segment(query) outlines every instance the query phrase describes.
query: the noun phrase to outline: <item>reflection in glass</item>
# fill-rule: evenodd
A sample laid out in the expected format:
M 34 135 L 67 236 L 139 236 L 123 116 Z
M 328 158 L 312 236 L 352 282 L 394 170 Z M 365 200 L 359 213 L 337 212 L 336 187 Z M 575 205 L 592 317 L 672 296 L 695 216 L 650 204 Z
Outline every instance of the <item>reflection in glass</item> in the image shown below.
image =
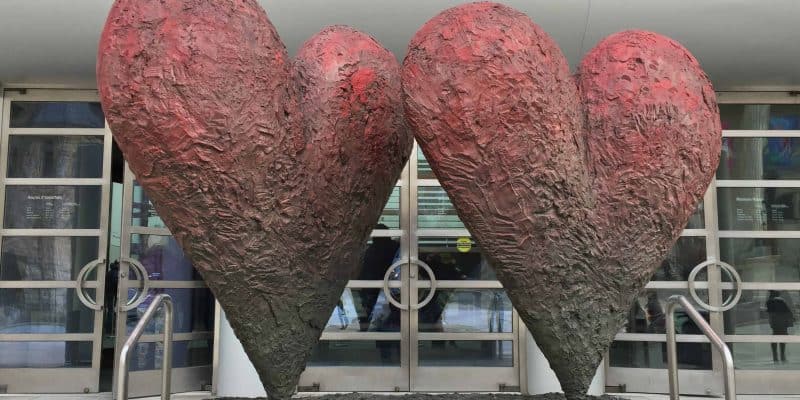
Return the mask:
M 460 220 L 449 198 L 443 188 L 439 187 L 430 187 L 420 186 L 418 189 L 418 227 L 423 229 L 427 228 L 450 229 L 463 229 L 464 225 Z
M 706 241 L 704 236 L 684 236 L 679 238 L 671 250 L 668 256 L 662 262 L 660 267 L 655 273 L 651 280 L 656 281 L 686 281 L 693 268 L 706 260 Z
M 383 210 L 378 222 L 379 226 L 375 229 L 400 229 L 400 224 L 401 188 L 395 186 Z
M 74 280 L 82 267 L 98 257 L 98 237 L 2 237 L 2 258 L 0 262 L 0 280 L 11 281 L 28 281 L 51 280 L 57 281 Z M 96 279 L 96 270 L 87 278 L 91 280 Z
M 214 301 L 213 296 L 208 288 L 150 288 L 145 299 L 136 309 L 128 311 L 126 324 L 129 335 L 141 319 L 156 295 L 164 293 L 172 296 L 174 313 L 174 333 L 199 332 L 213 331 Z M 160 313 L 146 326 L 145 333 L 151 334 L 163 332 L 164 322 L 164 313 Z
M 43 101 L 39 102 L 23 101 L 15 101 L 11 103 L 10 122 L 10 128 L 105 128 L 105 118 L 99 102 L 65 102 Z
M 58 341 L 36 342 L 8 342 L 0 341 L 0 368 L 90 368 L 92 363 L 93 342 L 68 342 Z
M 795 326 L 800 310 L 800 292 L 796 291 L 776 290 L 744 290 L 740 299 L 734 308 L 724 313 L 725 329 L 725 334 L 752 335 L 796 335 L 800 334 Z
M 55 289 L 18 289 L 2 288 L 0 292 L 0 334 L 23 334 L 90 333 L 94 331 L 94 311 L 86 307 L 79 300 L 74 289 L 61 288 Z M 86 294 L 92 298 L 96 298 L 94 289 L 85 289 Z
M 694 303 L 686 290 L 660 289 L 646 289 L 634 302 L 628 314 L 627 322 L 620 333 L 657 333 L 662 334 L 666 332 L 666 311 L 668 298 L 675 294 L 686 296 L 708 323 L 709 313 Z M 685 312 L 679 309 L 675 314 L 675 325 L 677 334 L 702 334 L 701 330 L 688 316 Z M 704 302 L 708 303 L 707 289 L 697 289 L 698 294 Z
M 210 365 L 212 364 L 213 345 L 213 340 L 196 340 L 192 341 L 174 341 L 173 344 L 172 364 L 173 368 L 180 368 Z M 163 361 L 163 342 L 151 342 L 147 343 L 138 343 L 131 352 L 130 363 L 130 371 L 154 370 L 161 369 Z
M 729 343 L 734 359 L 734 365 L 737 370 L 800 370 L 800 344 L 794 343 Z
M 133 199 L 132 202 L 132 226 L 138 226 L 156 228 L 166 228 L 166 226 L 158 215 L 158 213 L 141 186 L 135 180 L 132 192 Z
M 444 340 L 429 341 L 421 340 L 419 344 L 419 366 L 473 367 L 513 367 L 514 363 L 513 356 L 513 341 L 507 340 Z
M 690 217 L 686 227 L 686 229 L 701 229 L 705 227 L 704 218 L 705 217 L 704 210 L 704 202 L 702 199 L 698 204 L 696 208 Z
M 743 281 L 748 282 L 800 282 L 800 239 L 748 238 L 720 238 L 720 252 L 722 261 L 729 263 L 736 269 Z
M 339 302 L 328 320 L 325 331 L 336 332 L 400 332 L 400 310 L 390 304 L 386 299 L 382 289 L 376 288 L 346 288 Z M 395 297 L 399 300 L 399 292 Z
M 497 278 L 493 270 L 483 255 L 480 247 L 472 238 L 440 237 L 419 237 L 418 246 L 419 259 L 428 264 L 434 272 L 437 280 L 496 280 Z M 418 277 L 423 280 L 428 280 L 427 275 L 423 272 Z
M 667 363 L 666 342 L 619 341 L 614 341 L 609 351 L 609 361 L 611 367 L 633 368 L 643 368 L 666 369 Z M 677 351 L 678 368 L 688 370 L 712 370 L 712 352 L 710 343 L 689 343 L 677 342 Z
M 386 340 L 388 341 L 362 340 L 340 341 L 320 340 L 314 349 L 307 366 L 400 366 L 400 341 Z
M 796 104 L 719 104 L 720 112 L 723 129 L 734 130 L 800 130 L 800 105 Z
M 150 280 L 163 281 L 184 281 L 201 280 L 202 278 L 185 256 L 180 246 L 172 236 L 131 234 L 130 257 L 137 260 L 146 268 Z M 134 272 L 132 277 L 136 277 Z
M 422 150 L 421 147 L 417 147 L 418 164 L 417 167 L 417 179 L 437 179 L 430 165 L 426 159 Z
M 8 170 L 8 178 L 102 178 L 104 142 L 103 136 L 68 136 L 18 135 L 11 135 L 9 139 Z
M 748 230 L 755 231 L 778 230 L 800 230 L 800 188 L 755 188 L 733 187 L 717 187 L 718 200 L 719 226 L 721 230 Z
M 17 229 L 96 229 L 100 227 L 101 198 L 101 186 L 7 186 L 6 190 L 4 228 Z
M 502 289 L 444 289 L 438 288 L 434 294 L 432 301 L 418 311 L 419 331 L 424 332 L 492 333 L 507 332 L 513 332 L 512 317 L 512 304 Z M 429 293 L 428 289 L 421 289 L 418 297 L 419 301 L 425 298 Z
M 770 180 L 783 179 L 800 179 L 800 137 L 724 137 L 722 144 L 722 153 L 716 179 Z

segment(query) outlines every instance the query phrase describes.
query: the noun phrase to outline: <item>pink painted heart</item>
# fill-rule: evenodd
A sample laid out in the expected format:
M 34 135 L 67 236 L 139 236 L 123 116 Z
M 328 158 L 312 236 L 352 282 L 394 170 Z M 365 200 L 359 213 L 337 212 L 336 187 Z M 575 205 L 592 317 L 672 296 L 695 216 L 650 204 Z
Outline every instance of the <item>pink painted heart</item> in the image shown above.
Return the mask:
M 292 62 L 272 25 L 256 0 L 118 0 L 111 11 L 100 44 L 97 74 L 104 109 L 115 138 L 135 174 L 161 216 L 218 299 L 271 398 L 288 398 L 348 280 L 357 274 L 365 244 L 410 153 L 412 140 L 403 123 L 399 65 L 393 55 L 371 38 L 348 27 L 328 27 L 304 44 Z
M 626 31 L 606 38 L 585 56 L 575 77 L 570 74 L 568 64 L 554 41 L 524 14 L 495 3 L 474 3 L 450 9 L 431 19 L 413 38 L 402 70 L 407 119 L 438 179 L 453 201 L 458 214 L 479 241 L 517 310 L 549 361 L 570 399 L 584 395 L 604 353 L 624 323 L 626 311 L 672 246 L 710 183 L 718 162 L 722 135 L 713 87 L 692 55 L 675 41 L 650 32 Z

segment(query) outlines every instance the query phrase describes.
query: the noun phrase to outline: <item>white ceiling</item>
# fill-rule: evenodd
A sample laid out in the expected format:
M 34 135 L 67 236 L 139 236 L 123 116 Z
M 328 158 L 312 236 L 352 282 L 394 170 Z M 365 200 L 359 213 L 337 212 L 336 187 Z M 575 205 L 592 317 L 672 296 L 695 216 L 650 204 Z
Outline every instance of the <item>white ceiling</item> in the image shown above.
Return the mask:
M 526 13 L 554 37 L 573 66 L 585 52 L 604 36 L 620 30 L 637 28 L 653 30 L 678 40 L 694 53 L 710 76 L 718 90 L 800 90 L 800 0 L 509 0 L 502 1 Z M 0 85 L 17 85 L 94 87 L 94 66 L 97 41 L 112 0 L 0 0 Z M 409 39 L 424 22 L 440 11 L 464 1 L 443 0 L 260 0 L 292 54 L 303 41 L 326 25 L 339 24 L 351 25 L 373 35 L 400 58 L 404 57 Z

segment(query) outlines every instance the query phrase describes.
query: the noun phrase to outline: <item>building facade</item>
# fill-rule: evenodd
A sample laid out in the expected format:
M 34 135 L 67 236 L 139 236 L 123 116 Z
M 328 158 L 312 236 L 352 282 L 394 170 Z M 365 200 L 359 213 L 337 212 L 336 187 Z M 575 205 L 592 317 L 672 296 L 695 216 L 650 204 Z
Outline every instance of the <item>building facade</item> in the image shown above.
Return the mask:
M 78 52 L 98 34 L 111 1 L 91 0 L 71 7 L 45 0 L 38 6 L 14 0 L 0 5 L 0 335 L 0 393 L 94 393 L 111 391 L 118 350 L 156 294 L 169 293 L 175 301 L 173 391 L 183 392 L 202 390 L 227 395 L 256 394 L 258 383 L 212 295 L 175 242 L 115 146 L 93 86 L 93 72 L 56 56 L 41 56 L 60 43 Z M 618 0 L 586 9 L 588 1 L 512 3 L 554 34 L 573 64 L 590 45 L 609 31 L 645 26 L 679 38 L 700 59 L 717 87 L 724 133 L 721 160 L 715 179 L 669 256 L 665 259 L 644 292 L 632 302 L 626 326 L 620 331 L 596 377 L 592 390 L 666 393 L 665 301 L 671 294 L 689 295 L 691 270 L 711 258 L 731 264 L 742 278 L 742 297 L 729 312 L 701 311 L 733 351 L 739 394 L 800 394 L 800 211 L 800 52 L 791 12 L 800 15 L 798 2 L 779 2 L 764 23 L 751 21 L 748 12 L 761 9 L 758 5 L 701 9 L 689 1 L 650 2 L 649 9 Z M 559 388 L 543 356 L 521 322 L 470 232 L 464 227 L 421 152 L 416 146 L 367 245 L 362 274 L 348 284 L 301 379 L 299 391 L 501 391 L 540 393 Z M 383 3 L 376 12 L 400 13 L 398 28 L 372 24 L 366 14 L 342 17 L 325 3 L 310 11 L 286 1 L 263 2 L 290 47 L 325 24 L 347 22 L 374 34 L 402 58 L 402 44 L 428 18 L 451 3 L 427 5 L 413 1 L 401 6 Z M 685 314 L 677 314 L 678 350 L 682 393 L 691 394 L 722 394 L 722 364 L 718 354 Z M 134 351 L 131 363 L 132 396 L 155 395 L 160 381 L 163 320 L 155 319 Z M 695 277 L 696 300 L 713 307 L 723 305 L 737 289 L 730 276 L 714 264 Z M 45 11 L 72 13 L 74 26 L 25 27 L 20 18 L 41 22 Z M 700 12 L 717 12 L 731 24 L 687 28 Z M 726 30 L 738 21 L 749 21 L 759 35 L 749 48 L 741 33 Z M 46 36 L 58 29 L 87 31 L 78 41 Z M 648 13 L 675 7 L 685 12 L 681 19 L 665 13 L 666 22 L 651 18 Z M 33 53 L 18 47 L 25 28 L 34 31 Z M 738 40 L 744 50 L 737 55 L 728 41 Z M 430 271 L 408 261 L 415 258 L 426 262 Z M 614 18 L 607 8 L 628 7 Z M 75 56 L 91 67 L 93 55 Z M 581 41 L 571 40 L 582 30 Z M 365 6 L 354 0 L 346 5 Z

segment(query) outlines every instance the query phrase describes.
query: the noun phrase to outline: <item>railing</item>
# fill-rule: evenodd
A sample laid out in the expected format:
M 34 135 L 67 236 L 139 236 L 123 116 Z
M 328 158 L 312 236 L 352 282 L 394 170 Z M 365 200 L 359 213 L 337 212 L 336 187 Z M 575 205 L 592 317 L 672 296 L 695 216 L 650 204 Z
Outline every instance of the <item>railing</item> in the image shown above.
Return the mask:
M 674 314 L 678 307 L 682 307 L 688 316 L 697 326 L 721 354 L 724 370 L 724 391 L 726 400 L 736 400 L 735 377 L 734 363 L 731 351 L 719 335 L 711 327 L 685 296 L 679 295 L 673 295 L 667 301 L 666 328 L 669 388 L 670 400 L 679 400 L 679 392 L 676 331 Z M 733 267 L 726 263 L 710 259 L 695 267 L 691 272 L 688 279 L 690 293 L 697 304 L 709 311 L 722 312 L 732 309 L 738 302 L 742 293 L 741 278 Z M 711 265 L 717 265 L 730 276 L 736 285 L 736 293 L 725 300 L 722 306 L 716 307 L 703 302 L 697 294 L 695 288 L 695 278 L 700 270 Z
M 162 366 L 162 385 L 161 400 L 170 400 L 170 395 L 172 359 L 173 315 L 173 303 L 171 297 L 166 294 L 159 294 L 154 299 L 124 344 L 120 353 L 117 381 L 116 400 L 128 400 L 129 372 L 129 354 L 143 334 L 146 327 L 154 317 L 160 305 L 164 305 L 165 318 L 164 329 L 164 340 Z

